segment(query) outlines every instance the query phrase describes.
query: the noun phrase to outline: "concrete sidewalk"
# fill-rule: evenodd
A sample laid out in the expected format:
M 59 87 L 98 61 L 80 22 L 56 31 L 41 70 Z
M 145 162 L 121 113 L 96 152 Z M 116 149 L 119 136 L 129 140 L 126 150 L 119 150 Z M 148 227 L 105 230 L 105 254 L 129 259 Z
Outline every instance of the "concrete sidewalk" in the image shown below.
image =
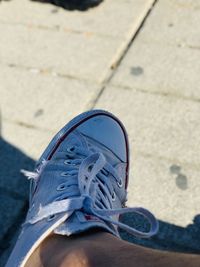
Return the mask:
M 200 2 L 189 0 L 105 0 L 99 6 L 83 12 L 66 10 L 49 4 L 26 0 L 13 0 L 11 1 L 0 1 L 0 93 L 1 127 L 0 150 L 0 267 L 4 265 L 15 241 L 19 227 L 25 216 L 28 202 L 28 183 L 20 173 L 20 169 L 32 169 L 35 162 L 54 134 L 71 118 L 79 113 L 92 108 L 107 109 L 121 118 L 128 130 L 132 152 L 129 197 L 128 205 L 147 207 L 159 218 L 161 228 L 158 236 L 146 241 L 134 239 L 122 232 L 122 237 L 132 242 L 156 248 L 179 251 L 199 252 L 200 248 L 200 165 L 200 29 Z M 142 219 L 126 215 L 123 219 L 133 225 L 143 224 Z

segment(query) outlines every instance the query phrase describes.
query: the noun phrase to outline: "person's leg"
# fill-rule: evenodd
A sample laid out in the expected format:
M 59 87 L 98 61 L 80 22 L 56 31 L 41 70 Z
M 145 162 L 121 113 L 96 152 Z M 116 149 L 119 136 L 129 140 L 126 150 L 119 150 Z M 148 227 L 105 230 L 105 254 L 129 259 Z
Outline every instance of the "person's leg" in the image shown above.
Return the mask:
M 150 249 L 132 244 L 122 240 L 108 233 L 100 231 L 93 232 L 80 235 L 69 237 L 54 235 L 47 238 L 31 257 L 25 267 L 103 267 L 113 267 L 111 266 L 120 267 L 165 267 L 200 267 L 200 255 L 166 252 Z

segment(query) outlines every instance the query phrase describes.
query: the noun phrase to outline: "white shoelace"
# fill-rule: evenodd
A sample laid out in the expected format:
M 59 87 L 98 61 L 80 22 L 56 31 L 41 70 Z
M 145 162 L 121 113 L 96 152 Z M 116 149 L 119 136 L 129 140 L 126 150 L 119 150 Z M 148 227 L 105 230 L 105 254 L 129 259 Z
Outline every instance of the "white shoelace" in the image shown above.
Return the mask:
M 62 193 L 62 199 L 53 202 L 45 206 L 41 206 L 37 215 L 29 220 L 27 223 L 34 224 L 43 219 L 51 217 L 55 218 L 57 214 L 64 213 L 62 212 L 69 213 L 69 217 L 74 211 L 82 211 L 90 215 L 95 216 L 105 222 L 115 225 L 120 228 L 137 237 L 148 238 L 156 234 L 158 230 L 158 222 L 152 213 L 145 209 L 140 207 L 132 208 L 128 208 L 112 209 L 112 203 L 115 199 L 115 192 L 112 183 L 116 182 L 120 188 L 122 185 L 122 181 L 113 167 L 106 160 L 105 156 L 101 153 L 92 153 L 85 149 L 73 146 L 66 152 L 70 157 L 74 156 L 75 159 L 65 160 L 66 168 L 66 172 L 61 174 L 66 176 L 66 183 L 61 185 L 60 189 L 64 195 Z M 133 212 L 142 215 L 147 219 L 151 226 L 149 232 L 141 232 L 123 223 L 116 221 L 111 218 L 113 216 Z M 22 170 L 23 173 L 30 179 L 37 180 L 48 162 L 44 161 L 37 172 L 29 172 Z M 112 179 L 108 179 L 107 174 L 111 175 Z M 78 183 L 74 180 L 78 178 Z M 77 186 L 79 194 L 77 194 L 77 190 Z

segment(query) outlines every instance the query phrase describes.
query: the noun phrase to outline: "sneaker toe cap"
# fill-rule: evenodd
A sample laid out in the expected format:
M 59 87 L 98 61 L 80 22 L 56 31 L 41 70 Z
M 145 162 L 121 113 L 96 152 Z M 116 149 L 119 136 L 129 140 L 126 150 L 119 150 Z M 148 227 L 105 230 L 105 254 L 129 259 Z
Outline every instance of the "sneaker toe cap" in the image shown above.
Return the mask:
M 110 115 L 97 115 L 87 120 L 80 125 L 78 126 L 77 130 L 86 136 L 87 136 L 100 143 L 106 147 L 111 151 L 119 158 L 124 162 L 128 162 L 128 144 L 127 135 L 123 126 L 120 121 Z

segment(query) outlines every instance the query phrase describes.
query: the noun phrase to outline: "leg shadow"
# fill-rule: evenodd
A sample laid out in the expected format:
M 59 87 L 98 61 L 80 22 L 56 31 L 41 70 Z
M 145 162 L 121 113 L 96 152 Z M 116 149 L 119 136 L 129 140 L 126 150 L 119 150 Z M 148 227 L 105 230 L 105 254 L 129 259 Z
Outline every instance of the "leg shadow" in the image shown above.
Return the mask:
M 51 4 L 56 6 L 61 7 L 67 10 L 74 10 L 85 11 L 89 9 L 89 8 L 93 8 L 97 6 L 104 1 L 102 0 L 30 0 L 32 1 L 39 2 L 45 4 Z M 0 4 L 3 1 L 12 1 L 10 0 L 0 0 Z
M 162 250 L 179 252 L 200 254 L 200 215 L 196 215 L 193 221 L 193 223 L 184 228 L 164 221 L 159 221 L 159 230 L 158 234 L 151 238 L 147 239 L 141 239 L 135 238 L 123 231 L 120 232 L 122 238 L 130 242 L 147 247 Z M 149 225 L 145 222 L 143 217 L 139 215 L 132 213 L 134 214 L 127 214 L 121 217 L 121 221 L 133 227 L 142 231 L 148 231 Z
M 29 182 L 20 172 L 21 169 L 33 170 L 35 163 L 35 161 L 26 155 L 21 151 L 17 148 L 7 142 L 7 141 L 0 137 L 0 266 L 4 266 L 14 244 L 19 230 L 21 225 L 25 218 L 28 207 L 29 186 Z
M 49 3 L 59 7 L 61 7 L 67 10 L 74 10 L 85 11 L 89 9 L 90 8 L 98 6 L 103 0 L 32 0 L 30 1 L 35 1 L 43 3 Z

